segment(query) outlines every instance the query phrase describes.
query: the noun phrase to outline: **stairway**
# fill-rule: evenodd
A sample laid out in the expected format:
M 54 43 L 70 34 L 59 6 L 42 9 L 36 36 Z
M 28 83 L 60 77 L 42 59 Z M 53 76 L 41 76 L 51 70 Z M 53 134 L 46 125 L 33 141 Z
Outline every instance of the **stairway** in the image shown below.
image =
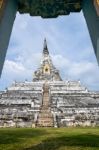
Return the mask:
M 38 116 L 37 125 L 37 127 L 53 127 L 54 125 L 54 121 L 53 116 L 51 112 L 49 100 L 50 100 L 49 91 L 49 86 L 46 82 L 43 87 L 43 100 L 40 112 Z

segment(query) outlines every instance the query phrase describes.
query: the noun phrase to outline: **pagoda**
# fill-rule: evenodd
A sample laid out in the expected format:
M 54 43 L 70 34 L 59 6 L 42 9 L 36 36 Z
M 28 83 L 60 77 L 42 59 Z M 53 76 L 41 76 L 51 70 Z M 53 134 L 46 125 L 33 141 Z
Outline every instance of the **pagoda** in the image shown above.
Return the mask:
M 80 81 L 67 81 L 69 80 L 63 81 L 62 79 L 59 72 L 53 64 L 48 48 L 46 39 L 45 38 L 43 49 L 41 62 L 39 68 L 34 72 L 34 76 L 32 81 L 30 82 L 26 81 L 22 82 L 13 82 L 12 85 L 3 91 L 0 91 L 0 127 L 56 127 L 77 126 L 98 126 L 99 124 L 99 92 L 89 91 L 86 87 L 82 85 Z

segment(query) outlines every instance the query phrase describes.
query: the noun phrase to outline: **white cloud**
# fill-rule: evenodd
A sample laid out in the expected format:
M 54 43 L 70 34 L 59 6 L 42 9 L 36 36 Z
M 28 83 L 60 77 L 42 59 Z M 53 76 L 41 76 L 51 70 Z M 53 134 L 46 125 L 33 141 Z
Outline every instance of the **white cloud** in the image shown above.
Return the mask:
M 25 69 L 22 64 L 18 63 L 16 63 L 13 61 L 6 60 L 5 63 L 5 70 L 9 69 L 11 72 L 13 71 L 17 73 L 21 72 L 19 71 L 24 71 Z
M 6 60 L 5 62 L 3 74 L 5 75 L 3 76 L 7 76 L 5 77 L 10 79 L 8 80 L 12 80 L 12 78 L 15 79 L 19 79 L 17 80 L 22 79 L 23 80 L 28 77 L 29 78 L 30 77 L 32 73 L 31 74 L 32 70 L 30 70 L 27 68 L 25 68 L 24 64 L 20 63 L 22 62 L 17 62 L 9 60 Z
M 58 67 L 61 72 L 63 76 L 64 79 L 75 80 L 81 80 L 83 84 L 89 88 L 89 89 L 94 90 L 98 90 L 99 82 L 99 68 L 96 62 L 92 62 L 87 60 L 88 61 L 76 61 L 69 59 L 68 59 L 61 55 L 54 55 L 56 56 L 52 56 L 54 64 Z

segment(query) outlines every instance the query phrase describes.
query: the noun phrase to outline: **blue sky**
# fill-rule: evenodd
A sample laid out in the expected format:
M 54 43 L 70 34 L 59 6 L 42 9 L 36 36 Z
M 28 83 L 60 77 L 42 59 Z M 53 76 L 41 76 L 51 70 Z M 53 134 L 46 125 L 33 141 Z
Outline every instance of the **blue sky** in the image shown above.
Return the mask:
M 12 33 L 6 58 L 2 74 L 0 81 L 0 90 L 2 90 L 11 85 L 14 80 L 19 81 L 23 81 L 26 79 L 29 81 L 31 81 L 33 77 L 33 73 L 39 65 L 40 63 L 41 55 L 43 47 L 44 38 L 46 37 L 50 54 L 52 58 L 54 64 L 60 71 L 61 76 L 65 80 L 81 80 L 81 83 L 85 86 L 90 90 L 94 90 L 99 91 L 99 69 L 93 49 L 89 35 L 85 20 L 84 19 L 82 12 L 80 13 L 73 13 L 68 16 L 62 16 L 55 19 L 43 19 L 40 17 L 31 17 L 28 15 L 21 15 L 18 13 L 15 21 Z

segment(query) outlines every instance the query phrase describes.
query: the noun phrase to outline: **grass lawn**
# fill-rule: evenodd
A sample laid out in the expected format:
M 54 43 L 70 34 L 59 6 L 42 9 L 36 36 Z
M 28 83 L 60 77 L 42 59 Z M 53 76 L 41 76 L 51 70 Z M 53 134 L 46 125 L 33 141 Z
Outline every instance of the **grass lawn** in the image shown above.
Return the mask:
M 57 128 L 46 128 L 28 129 L 20 129 L 22 128 L 16 129 L 12 128 L 12 129 L 7 128 L 5 129 L 0 129 L 0 150 L 99 150 L 99 128 Z

